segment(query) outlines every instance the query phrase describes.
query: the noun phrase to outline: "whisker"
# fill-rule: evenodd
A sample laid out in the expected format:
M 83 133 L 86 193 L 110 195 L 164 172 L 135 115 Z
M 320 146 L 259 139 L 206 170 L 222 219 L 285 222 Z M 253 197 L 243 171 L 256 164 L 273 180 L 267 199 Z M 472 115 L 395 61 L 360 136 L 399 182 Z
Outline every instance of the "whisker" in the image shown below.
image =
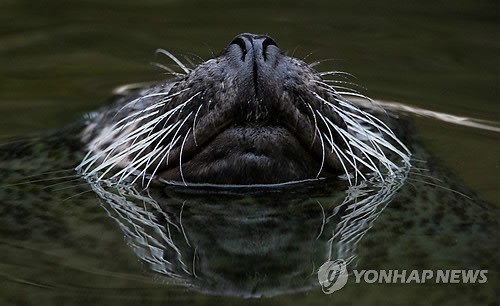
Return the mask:
M 179 111 L 200 93 L 196 93 L 183 103 L 155 118 L 151 121 L 134 130 L 116 138 L 108 147 L 98 152 L 91 152 L 84 159 L 77 168 L 79 172 L 91 175 L 107 168 L 100 176 L 100 180 L 118 163 L 134 153 L 137 153 L 131 163 L 131 167 L 127 167 L 124 169 L 133 169 L 138 156 L 147 148 L 147 144 L 153 142 L 161 137 L 162 141 L 178 124 L 178 122 L 167 127 L 157 132 L 152 133 L 156 126 L 166 118 L 165 124 L 175 113 Z M 158 111 L 154 111 L 149 114 L 136 118 L 130 122 L 126 122 L 125 125 L 130 125 L 136 122 L 139 122 L 149 117 L 158 113 Z M 96 161 L 105 154 L 107 154 L 103 161 L 89 173 L 90 168 Z M 111 158 L 114 150 L 131 141 L 127 148 L 116 154 Z M 122 176 L 119 180 L 119 183 L 125 179 L 127 171 L 124 172 L 120 171 Z M 145 134 L 145 136 L 140 142 L 136 141 Z M 150 109 L 151 110 L 159 106 L 153 105 Z M 158 146 L 161 142 L 158 143 L 154 150 L 155 151 Z M 127 120 L 124 118 L 120 122 L 124 122 Z M 133 118 L 134 114 L 128 117 Z M 116 124 L 112 126 L 116 129 Z M 92 153 L 95 155 L 92 158 Z
M 61 201 L 62 203 L 67 201 L 71 199 L 82 195 L 86 193 L 92 192 L 94 190 L 92 189 L 88 189 L 90 190 L 83 191 L 72 195 L 66 198 Z
M 143 172 L 145 173 L 151 163 L 149 162 L 150 158 L 156 154 L 160 153 L 163 149 L 159 147 L 165 137 L 169 135 L 178 125 L 182 125 L 177 122 L 166 129 L 163 129 L 155 133 L 149 137 L 154 137 L 150 140 L 147 138 L 140 143 L 135 146 L 139 148 L 143 147 L 140 152 L 136 154 L 133 161 L 118 173 L 115 176 L 122 172 L 119 182 L 121 182 L 133 173 L 145 160 L 146 162 L 146 166 L 133 181 L 134 183 L 138 177 L 140 177 Z M 148 153 L 145 157 L 138 160 L 137 159 L 144 150 L 148 147 L 150 143 L 156 141 L 158 137 L 162 137 L 161 139 L 153 149 L 150 153 Z M 134 171 L 127 171 L 132 168 Z M 146 156 L 148 158 L 146 161 Z
M 324 228 L 326 224 L 326 216 L 324 208 L 320 202 L 318 201 L 315 202 L 319 205 L 320 209 L 321 207 L 322 215 L 322 224 L 319 232 L 315 240 L 318 240 L 321 236 L 323 232 Z
M 432 183 L 430 182 L 419 180 L 412 178 L 408 178 L 409 181 L 412 181 L 425 184 L 431 186 L 443 189 L 444 190 L 449 191 L 453 193 L 457 194 L 466 198 L 470 200 L 472 200 L 472 197 L 468 196 L 465 194 L 450 188 L 437 184 Z
M 167 56 L 171 59 L 187 74 L 189 74 L 191 70 L 184 65 L 180 60 L 169 52 L 163 49 L 158 49 L 154 52 L 157 54 L 162 54 Z
M 180 124 L 176 133 L 176 134 L 174 134 L 173 138 L 175 138 L 178 131 L 179 131 L 192 114 L 192 112 L 190 112 L 186 117 Z M 148 169 L 152 162 L 147 164 L 143 171 L 143 178 L 142 183 L 144 186 L 145 177 L 146 173 L 146 169 Z M 165 134 L 165 135 L 158 143 L 155 147 L 155 150 L 163 140 L 169 134 Z M 169 148 L 169 152 L 173 145 L 168 145 L 164 148 Z M 167 165 L 168 163 L 168 157 L 167 159 Z M 181 154 L 182 152 L 182 147 L 181 149 Z M 156 158 L 152 161 L 156 160 Z M 170 132 L 171 131 L 167 132 L 170 133 Z
M 191 58 L 186 55 L 183 55 L 184 60 L 193 68 L 197 66 L 191 59 Z
M 345 76 L 356 79 L 357 78 L 353 75 L 349 73 L 340 71 L 328 71 L 324 72 L 320 72 L 319 74 L 322 78 L 323 76 L 336 75 Z
M 179 168 L 182 181 L 185 186 L 187 186 L 182 169 L 182 155 L 184 147 L 187 137 L 188 137 L 191 130 L 192 129 L 189 129 L 186 134 L 182 143 L 180 151 L 179 160 Z
M 345 136 L 341 133 L 338 132 L 337 129 L 341 129 L 329 119 L 323 116 L 325 123 L 327 126 L 331 126 L 335 129 L 337 133 L 342 139 L 347 146 L 350 152 L 350 155 L 353 157 L 352 164 L 349 159 L 349 162 L 351 165 L 355 170 L 355 184 L 357 184 L 357 177 L 358 173 L 362 175 L 357 166 L 356 159 L 354 158 L 355 154 L 352 149 L 350 142 L 346 140 Z M 346 155 L 339 148 L 339 151 L 341 151 L 343 156 L 347 159 L 348 159 Z M 348 176 L 349 174 L 346 169 L 346 175 Z M 333 144 L 333 140 L 332 138 L 332 142 Z
M 418 176 L 425 178 L 434 180 L 440 182 L 444 182 L 443 180 L 438 178 L 431 175 L 421 174 L 423 173 L 415 172 L 410 170 L 409 174 L 413 176 L 413 175 Z
M 352 88 L 341 86 L 335 85 L 337 86 L 330 85 L 324 82 L 327 80 L 317 81 L 319 80 L 312 80 L 313 83 L 316 83 L 321 85 L 325 87 L 329 87 L 329 89 L 333 89 L 337 95 L 338 93 L 339 95 L 339 89 L 343 90 L 347 90 L 353 93 L 362 95 L 358 92 L 358 91 Z M 349 82 L 341 82 L 344 83 L 351 83 Z
M 188 89 L 184 89 L 174 93 L 166 92 L 155 93 L 147 94 L 143 96 L 137 98 L 131 101 L 126 103 L 123 107 L 120 108 L 112 118 L 112 120 L 122 111 L 126 108 L 141 101 L 142 100 L 150 98 L 159 96 L 163 96 L 166 99 L 174 97 L 178 95 L 187 90 Z M 162 107 L 157 105 L 161 103 L 156 103 L 151 106 L 145 109 L 144 109 L 137 113 L 133 113 L 130 115 L 119 121 L 115 124 L 115 126 L 119 125 L 123 121 L 132 116 L 135 116 L 143 112 L 147 111 L 151 108 L 153 108 Z
M 182 125 L 181 121 L 177 122 L 166 130 L 164 130 L 164 134 L 162 137 L 157 143 L 153 150 L 156 150 L 163 142 L 166 138 L 168 136 L 169 136 L 172 131 L 178 126 Z M 153 162 L 157 159 L 156 158 L 154 159 L 146 165 L 143 171 L 143 176 L 145 176 L 146 172 L 146 168 L 147 170 Z M 166 144 L 168 145 L 164 146 L 164 150 L 159 151 L 158 154 L 160 155 L 164 153 L 163 151 L 165 150 L 169 150 L 167 149 L 170 148 L 171 144 Z M 143 185 L 144 183 L 144 178 L 143 179 Z
M 331 108 L 337 113 L 347 126 L 347 129 L 359 135 L 364 135 L 365 141 L 360 138 L 353 135 L 335 124 L 325 116 L 316 111 L 327 127 L 331 126 L 346 144 L 349 151 L 347 152 L 351 157 L 353 162 L 350 162 L 355 170 L 354 174 L 357 176 L 360 172 L 355 164 L 359 162 L 372 171 L 382 180 L 384 180 L 384 176 L 377 166 L 375 162 L 380 163 L 392 175 L 393 171 L 397 171 L 399 167 L 385 155 L 384 148 L 401 157 L 404 163 L 409 165 L 409 151 L 386 125 L 379 120 L 375 121 L 373 117 L 369 114 L 347 103 L 346 100 L 337 100 L 340 106 L 346 107 L 346 109 L 342 109 L 338 106 L 328 101 L 320 96 L 315 92 L 311 91 L 314 97 Z M 383 138 L 385 134 L 395 141 L 398 145 L 406 154 Z M 366 161 L 358 156 L 352 149 L 352 147 L 358 149 L 361 155 L 365 157 Z M 339 93 L 330 87 L 333 95 L 338 97 Z M 370 126 L 379 131 L 379 135 L 371 131 Z M 338 153 L 336 153 L 341 161 L 343 157 Z M 367 124 L 367 127 L 362 126 L 361 123 Z M 343 150 L 339 150 L 343 154 Z M 322 82 L 317 82 L 322 85 Z
M 322 151 L 322 156 L 320 168 L 316 176 L 317 178 L 320 175 L 323 169 L 325 160 L 325 147 L 322 135 L 319 130 L 318 126 L 316 124 L 315 128 L 316 130 L 319 134 L 319 138 L 321 143 Z
M 169 153 L 171 148 L 177 143 L 180 138 L 180 136 L 173 140 L 169 146 L 167 146 L 168 149 L 167 154 L 163 154 L 163 156 L 156 167 L 152 173 L 150 178 L 146 186 L 146 188 L 149 187 L 150 183 L 151 183 L 153 178 L 158 170 L 160 165 L 162 164 L 165 158 L 167 158 L 167 160 L 168 161 L 168 153 Z M 167 164 L 169 163 L 167 162 Z
M 198 145 L 196 137 L 196 122 L 199 112 L 201 109 L 203 105 L 202 103 L 198 108 L 195 114 L 193 122 L 193 128 L 192 126 L 193 132 L 193 138 L 196 146 L 198 146 Z
M 62 182 L 51 184 L 43 187 L 42 190 L 50 189 L 55 187 L 58 186 L 74 182 L 81 181 L 81 177 L 74 175 L 76 176 L 72 176 L 73 178 L 74 179 L 64 181 Z M 69 187 L 73 187 L 78 185 L 73 185 Z M 55 189 L 54 191 L 58 190 L 59 189 Z M 63 178 L 60 179 L 64 179 L 64 176 Z
M 311 105 L 308 103 L 304 101 L 304 102 L 309 109 L 313 117 L 314 122 L 314 126 L 317 127 L 317 119 L 313 109 Z M 313 138 L 311 142 L 311 146 L 313 145 L 316 139 L 317 133 L 320 130 L 315 128 Z
M 159 68 L 163 70 L 165 70 L 169 72 L 174 75 L 178 75 L 183 76 L 183 74 L 180 74 L 176 72 L 172 69 L 162 64 L 155 62 L 150 62 L 150 64 Z
M 76 184 L 72 184 L 72 185 L 59 188 L 54 189 L 53 192 L 55 192 L 70 189 L 74 189 L 78 187 L 88 187 L 88 182 L 81 182 L 83 183 Z
M 71 175 L 59 177 L 47 178 L 35 180 L 25 181 L 17 183 L 5 184 L 0 186 L 1 187 L 5 188 L 6 187 L 13 187 L 17 186 L 28 185 L 36 183 L 46 182 L 53 181 L 70 178 L 75 178 L 79 177 L 75 174 L 73 175 Z M 61 171 L 55 171 L 56 173 Z M 32 176 L 30 177 L 34 177 L 36 176 Z
M 349 86 L 351 86 L 359 88 L 363 90 L 367 90 L 367 88 L 363 87 L 363 86 L 353 82 L 339 80 L 331 79 L 323 79 L 322 81 L 326 83 L 330 83 L 341 84 Z M 332 86 L 332 85 L 327 84 L 327 85 Z
M 410 151 L 406 147 L 395 135 L 389 127 L 379 119 L 368 113 L 356 108 L 352 105 L 350 105 L 344 101 L 342 101 L 342 105 L 356 111 L 365 116 L 365 117 L 356 114 L 339 108 L 333 104 L 327 101 L 316 94 L 317 99 L 318 98 L 325 103 L 335 109 L 338 114 L 345 120 L 349 120 L 353 124 L 352 128 L 360 127 L 358 130 L 364 133 L 370 133 L 374 138 L 372 139 L 382 141 L 382 139 L 367 129 L 360 126 L 359 123 L 354 120 L 347 118 L 347 116 L 351 116 L 364 122 L 371 126 L 375 127 L 379 132 L 388 136 L 393 140 L 397 142 L 400 147 L 407 153 L 405 154 L 397 150 L 395 152 L 402 157 L 409 160 Z M 377 123 L 374 121 L 376 119 Z

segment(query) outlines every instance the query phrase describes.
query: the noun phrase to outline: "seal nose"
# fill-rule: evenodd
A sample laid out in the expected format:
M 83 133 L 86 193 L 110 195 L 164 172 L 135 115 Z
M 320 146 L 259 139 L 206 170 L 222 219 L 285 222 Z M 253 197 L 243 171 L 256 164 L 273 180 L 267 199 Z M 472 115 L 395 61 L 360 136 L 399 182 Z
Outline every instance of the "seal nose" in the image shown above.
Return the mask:
M 273 52 L 269 50 L 269 46 L 274 46 L 279 51 L 277 44 L 271 37 L 264 35 L 257 35 L 245 33 L 239 35 L 234 38 L 230 45 L 234 45 L 238 46 L 241 53 L 240 60 L 243 62 L 248 61 L 247 54 L 257 60 L 267 61 L 269 57 L 273 55 Z

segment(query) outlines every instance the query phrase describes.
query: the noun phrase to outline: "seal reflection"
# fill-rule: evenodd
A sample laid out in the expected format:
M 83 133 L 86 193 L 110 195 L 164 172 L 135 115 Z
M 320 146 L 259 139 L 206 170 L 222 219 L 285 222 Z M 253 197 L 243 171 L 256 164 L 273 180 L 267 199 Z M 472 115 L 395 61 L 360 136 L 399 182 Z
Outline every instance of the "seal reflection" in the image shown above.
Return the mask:
M 356 246 L 371 227 L 406 179 L 407 171 L 403 171 L 391 181 L 379 184 L 376 179 L 353 186 L 332 187 L 329 181 L 293 185 L 271 190 L 241 189 L 202 190 L 195 188 L 155 186 L 143 191 L 130 187 L 117 188 L 104 180 L 88 180 L 92 188 L 102 200 L 102 205 L 123 232 L 129 245 L 148 270 L 163 281 L 173 282 L 207 294 L 246 297 L 272 296 L 308 290 L 318 286 L 316 271 L 325 261 L 341 258 L 349 264 L 356 259 Z

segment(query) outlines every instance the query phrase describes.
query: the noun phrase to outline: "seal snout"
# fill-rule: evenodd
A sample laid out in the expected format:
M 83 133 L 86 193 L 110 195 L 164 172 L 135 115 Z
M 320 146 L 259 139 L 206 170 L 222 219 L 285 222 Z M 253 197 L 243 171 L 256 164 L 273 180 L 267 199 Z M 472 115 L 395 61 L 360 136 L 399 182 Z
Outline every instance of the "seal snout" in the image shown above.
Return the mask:
M 260 122 L 275 118 L 275 111 L 281 94 L 280 89 L 280 80 L 283 74 L 280 68 L 283 61 L 283 53 L 278 47 L 276 42 L 270 36 L 244 33 L 235 37 L 227 47 L 223 57 L 227 59 L 229 64 L 227 76 L 235 86 L 236 95 L 240 98 L 236 107 L 237 112 L 236 117 L 242 117 L 237 121 L 254 122 Z

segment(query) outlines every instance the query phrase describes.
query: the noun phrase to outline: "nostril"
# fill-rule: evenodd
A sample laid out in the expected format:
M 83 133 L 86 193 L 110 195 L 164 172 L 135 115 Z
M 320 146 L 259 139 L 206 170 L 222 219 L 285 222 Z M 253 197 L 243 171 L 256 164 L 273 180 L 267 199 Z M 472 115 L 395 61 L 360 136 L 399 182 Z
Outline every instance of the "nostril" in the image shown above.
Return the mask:
M 277 47 L 277 45 L 275 41 L 271 38 L 270 37 L 266 37 L 262 43 L 262 51 L 264 60 L 267 60 L 267 49 L 269 46 L 273 46 Z
M 242 53 L 241 60 L 244 61 L 246 56 L 247 52 L 246 44 L 243 38 L 239 37 L 237 37 L 230 43 L 236 45 L 240 47 Z

